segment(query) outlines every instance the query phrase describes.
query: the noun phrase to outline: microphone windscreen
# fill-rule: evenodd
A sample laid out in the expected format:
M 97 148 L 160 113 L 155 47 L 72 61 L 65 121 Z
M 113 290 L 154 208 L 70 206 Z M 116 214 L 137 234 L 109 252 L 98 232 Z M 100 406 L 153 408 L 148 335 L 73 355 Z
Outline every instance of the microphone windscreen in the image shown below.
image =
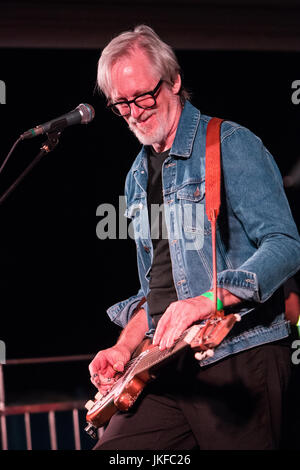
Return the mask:
M 86 124 L 90 122 L 94 119 L 95 115 L 95 111 L 93 107 L 90 104 L 82 103 L 75 109 L 79 109 L 80 112 L 82 117 L 81 122 L 82 124 Z

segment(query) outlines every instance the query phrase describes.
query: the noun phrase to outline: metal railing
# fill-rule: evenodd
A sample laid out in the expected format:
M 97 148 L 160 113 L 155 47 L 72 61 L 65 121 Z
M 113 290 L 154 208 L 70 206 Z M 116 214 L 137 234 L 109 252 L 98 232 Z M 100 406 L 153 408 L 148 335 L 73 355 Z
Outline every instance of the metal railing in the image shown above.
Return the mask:
M 24 415 L 26 443 L 27 450 L 32 450 L 32 437 L 30 415 L 36 413 L 48 413 L 48 424 L 50 439 L 51 450 L 58 450 L 57 437 L 56 418 L 55 413 L 59 411 L 72 411 L 72 417 L 74 437 L 75 450 L 81 450 L 81 445 L 79 415 L 79 410 L 83 409 L 87 400 L 73 400 L 48 403 L 40 403 L 20 405 L 6 405 L 4 377 L 3 368 L 9 366 L 33 364 L 58 363 L 62 363 L 78 361 L 90 361 L 95 355 L 74 355 L 72 356 L 60 356 L 40 358 L 16 359 L 7 360 L 5 364 L 0 364 L 0 423 L 2 450 L 8 450 L 8 439 L 7 424 L 6 420 L 7 416 L 16 415 Z M 103 430 L 98 430 L 99 438 Z

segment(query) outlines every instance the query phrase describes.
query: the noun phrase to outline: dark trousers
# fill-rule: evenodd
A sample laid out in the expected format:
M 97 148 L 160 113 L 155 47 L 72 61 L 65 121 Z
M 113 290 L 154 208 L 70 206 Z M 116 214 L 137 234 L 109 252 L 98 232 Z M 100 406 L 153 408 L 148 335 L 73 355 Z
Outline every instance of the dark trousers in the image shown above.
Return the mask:
M 251 450 L 278 449 L 280 445 L 284 411 L 284 399 L 289 380 L 291 357 L 291 351 L 289 346 L 273 343 L 257 347 L 226 358 L 202 369 L 193 358 L 192 350 L 182 355 L 175 363 L 165 367 L 154 382 L 148 384 L 129 412 L 116 412 L 94 450 L 193 450 Z

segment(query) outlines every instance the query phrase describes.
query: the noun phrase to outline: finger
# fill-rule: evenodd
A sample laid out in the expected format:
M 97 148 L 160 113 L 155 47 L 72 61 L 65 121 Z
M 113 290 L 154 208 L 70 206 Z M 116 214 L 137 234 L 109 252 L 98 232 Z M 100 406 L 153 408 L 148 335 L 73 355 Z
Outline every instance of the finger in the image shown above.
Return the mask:
M 173 327 L 169 329 L 168 336 L 166 336 L 166 348 L 170 348 L 174 345 L 175 341 L 179 339 L 183 332 L 185 331 L 189 324 L 187 320 L 189 316 L 184 317 L 177 315 L 173 316 L 174 318 L 173 323 Z
M 93 384 L 101 394 L 103 396 L 104 396 L 109 392 L 112 387 L 110 386 L 111 387 L 106 386 L 102 386 L 100 382 L 96 383 L 95 384 L 93 380 L 92 379 L 91 377 L 91 381 Z
M 123 372 L 124 368 L 124 363 L 121 361 L 116 362 L 113 366 L 113 369 L 117 372 Z
M 106 377 L 101 376 L 97 374 L 93 374 L 95 375 L 91 377 L 91 381 L 96 388 L 104 395 L 106 395 L 111 389 L 114 385 L 115 384 L 115 380 L 114 378 Z
M 160 343 L 162 335 L 164 330 L 162 326 L 158 324 L 153 338 L 152 342 L 154 346 L 158 346 Z
M 160 348 L 158 349 L 162 351 L 166 349 L 166 338 L 163 336 L 159 342 L 158 347 Z
M 161 341 L 160 345 L 163 346 L 163 345 L 167 348 L 171 348 L 174 344 L 176 340 L 180 337 L 185 330 L 189 324 L 188 317 L 189 319 L 188 313 L 184 311 L 181 305 L 179 310 L 179 304 L 175 304 L 177 305 L 172 305 L 172 308 L 170 308 L 168 313 L 171 312 L 168 325 L 165 328 L 164 336 Z
M 169 335 L 168 336 L 165 340 L 166 348 L 170 348 L 174 345 L 175 341 L 179 338 L 183 330 L 182 331 L 178 329 L 173 329 L 175 330 L 171 330 Z
M 98 388 L 100 385 L 100 379 L 98 375 L 99 374 L 93 374 L 90 378 L 91 381 L 94 386 Z
M 167 348 L 167 343 L 169 336 L 169 332 L 167 327 L 166 327 L 164 332 L 161 337 L 158 343 L 158 346 L 161 351 Z
M 105 377 L 101 375 L 100 376 L 100 381 L 101 385 L 107 385 L 111 386 L 115 381 L 114 377 Z
M 90 363 L 89 368 L 90 375 L 92 376 L 97 373 L 98 373 L 98 371 L 103 369 L 106 367 L 107 363 L 106 359 L 104 358 L 102 354 L 98 354 L 100 355 L 96 355 L 92 362 Z
M 92 361 L 89 365 L 88 370 L 89 368 L 89 372 L 91 377 L 95 374 L 97 373 L 98 367 L 96 367 L 94 361 Z
M 100 376 L 100 385 L 99 389 L 103 395 L 107 395 L 108 391 L 109 393 L 116 383 L 119 377 L 106 377 Z
M 169 306 L 159 321 L 157 325 L 153 339 L 153 343 L 155 346 L 159 345 L 162 339 L 167 327 L 170 317 L 170 308 Z
M 172 347 L 177 339 L 179 338 L 181 333 L 180 330 L 176 329 L 169 329 L 165 334 L 162 339 L 159 346 L 160 349 L 164 349 L 166 348 L 168 349 Z

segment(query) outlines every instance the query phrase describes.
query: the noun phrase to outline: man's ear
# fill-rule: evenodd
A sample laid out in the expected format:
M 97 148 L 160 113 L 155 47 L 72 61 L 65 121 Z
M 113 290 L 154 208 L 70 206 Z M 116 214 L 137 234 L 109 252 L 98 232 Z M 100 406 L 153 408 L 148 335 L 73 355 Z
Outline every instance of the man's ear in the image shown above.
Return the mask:
M 178 74 L 172 86 L 172 90 L 174 94 L 178 94 L 181 88 L 182 83 L 180 74 Z

